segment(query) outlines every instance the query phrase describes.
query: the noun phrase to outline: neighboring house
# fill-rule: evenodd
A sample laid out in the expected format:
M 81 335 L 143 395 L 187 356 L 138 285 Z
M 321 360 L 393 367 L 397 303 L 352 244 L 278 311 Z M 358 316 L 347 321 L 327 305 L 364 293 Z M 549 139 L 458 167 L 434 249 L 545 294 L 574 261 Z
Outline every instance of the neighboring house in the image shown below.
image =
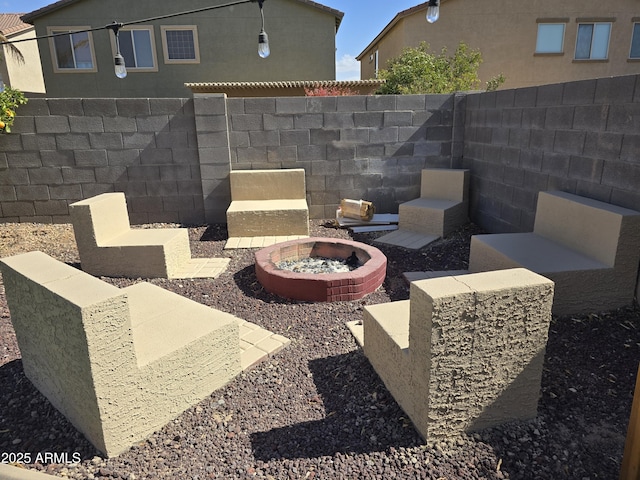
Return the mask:
M 22 20 L 35 26 L 38 36 L 103 27 L 115 21 L 124 24 L 162 16 L 167 18 L 126 25 L 119 30 L 120 49 L 127 66 L 127 76 L 123 79 L 116 78 L 114 71 L 115 41 L 111 29 L 102 29 L 38 40 L 48 97 L 185 97 L 191 94 L 185 83 L 335 80 L 335 38 L 343 13 L 309 0 L 269 0 L 264 3 L 265 30 L 268 35 L 271 53 L 267 59 L 258 57 L 258 37 L 261 27 L 260 10 L 256 1 L 229 6 L 230 2 L 218 0 L 192 0 L 187 3 L 169 0 L 61 0 L 23 16 Z M 172 14 L 215 6 L 223 4 L 222 8 L 177 16 Z
M 27 94 L 45 94 L 45 89 L 40 58 L 36 41 L 16 42 L 15 47 L 19 49 L 22 56 L 22 60 L 17 59 L 11 52 L 7 45 L 3 45 L 0 62 L 0 87 L 10 87 L 18 89 Z M 21 14 L 0 14 L 0 31 L 10 42 L 35 37 L 35 30 L 33 26 L 22 22 L 20 18 Z
M 388 60 L 399 55 L 405 47 L 416 47 L 423 41 L 427 42 L 434 53 L 439 53 L 444 46 L 451 55 L 461 41 L 480 51 L 484 60 L 479 69 L 479 75 L 483 83 L 501 73 L 507 78 L 503 88 L 512 88 L 594 78 L 640 73 L 640 2 L 636 0 L 540 0 L 533 2 L 506 0 L 441 0 L 439 20 L 431 25 L 425 19 L 428 2 L 400 12 L 393 19 L 357 57 L 361 64 L 361 78 L 375 78 L 378 71 L 385 68 Z

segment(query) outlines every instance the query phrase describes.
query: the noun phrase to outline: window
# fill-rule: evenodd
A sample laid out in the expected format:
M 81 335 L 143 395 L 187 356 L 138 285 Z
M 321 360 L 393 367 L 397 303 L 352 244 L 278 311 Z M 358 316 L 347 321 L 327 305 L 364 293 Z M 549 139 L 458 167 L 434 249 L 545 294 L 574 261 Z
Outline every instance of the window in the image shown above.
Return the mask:
M 558 54 L 563 53 L 563 44 L 565 28 L 565 23 L 539 23 L 538 28 L 535 53 L 544 54 Z
M 611 28 L 611 23 L 582 23 L 578 25 L 577 39 L 576 44 L 575 59 L 582 60 L 598 60 L 607 59 L 608 54 L 609 40 Z
M 118 34 L 120 50 L 121 55 L 124 57 L 126 66 L 128 71 L 157 71 L 155 52 L 155 45 L 153 35 L 153 27 L 143 27 L 120 29 Z M 113 46 L 115 55 L 115 40 Z
M 198 40 L 197 37 L 197 27 L 193 26 L 161 26 L 165 63 L 200 63 Z
M 48 27 L 48 33 L 54 35 L 59 35 L 50 39 L 50 43 L 53 66 L 55 72 L 96 72 L 96 67 L 91 32 L 79 32 L 73 33 L 73 30 L 89 28 L 91 27 Z
M 629 58 L 634 59 L 640 59 L 640 23 L 634 23 L 632 37 L 630 53 Z

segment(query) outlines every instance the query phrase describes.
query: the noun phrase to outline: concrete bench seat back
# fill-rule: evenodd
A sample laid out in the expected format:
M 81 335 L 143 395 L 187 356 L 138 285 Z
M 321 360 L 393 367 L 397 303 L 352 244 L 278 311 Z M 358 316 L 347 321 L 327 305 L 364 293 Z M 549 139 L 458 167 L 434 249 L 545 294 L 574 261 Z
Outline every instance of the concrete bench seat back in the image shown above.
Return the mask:
M 557 314 L 567 314 L 604 311 L 631 304 L 634 298 L 640 258 L 640 212 L 565 192 L 550 191 L 539 193 L 533 232 L 478 235 L 472 236 L 470 252 L 469 271 L 474 272 L 520 267 L 524 267 L 548 277 L 556 283 L 553 311 Z
M 77 269 L 56 260 L 41 252 L 32 252 L 1 259 L 0 264 L 12 321 L 20 349 L 25 374 L 41 393 L 99 450 L 108 456 L 115 456 L 137 443 L 228 382 L 241 372 L 238 318 L 197 303 L 151 284 L 143 283 L 120 289 Z
M 468 221 L 468 198 L 469 170 L 461 169 L 423 169 L 421 175 L 421 191 L 420 198 L 400 204 L 399 209 L 399 228 L 428 235 L 445 236 Z
M 309 235 L 309 214 L 306 200 L 305 169 L 283 169 L 281 170 L 239 170 L 230 172 L 231 197 L 232 201 L 226 213 L 228 232 L 229 237 L 280 236 L 291 235 Z
M 191 258 L 188 234 L 188 230 L 183 228 L 149 229 L 131 229 L 130 225 L 125 196 L 122 192 L 103 194 L 71 204 L 70 211 L 77 245 L 83 270 L 94 275 L 154 278 L 173 278 Z
M 551 315 L 554 285 L 549 279 L 525 269 L 512 269 L 497 271 L 435 278 L 411 282 L 409 300 L 366 306 L 363 313 L 364 353 L 391 393 L 429 445 L 454 438 L 461 433 L 475 431 L 512 421 L 532 419 L 537 415 L 544 357 Z

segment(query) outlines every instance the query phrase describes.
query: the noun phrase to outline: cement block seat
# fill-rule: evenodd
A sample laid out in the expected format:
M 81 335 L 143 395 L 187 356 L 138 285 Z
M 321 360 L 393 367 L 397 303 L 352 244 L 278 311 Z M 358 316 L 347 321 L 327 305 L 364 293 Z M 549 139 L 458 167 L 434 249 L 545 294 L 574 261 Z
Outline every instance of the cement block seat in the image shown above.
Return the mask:
M 475 272 L 520 267 L 526 268 L 550 278 L 556 283 L 553 310 L 555 314 L 568 314 L 603 311 L 631 304 L 634 298 L 640 253 L 640 213 L 632 210 L 565 192 L 550 191 L 539 193 L 536 215 L 533 232 L 475 235 L 471 240 L 469 271 Z
M 460 226 L 468 222 L 468 194 L 469 170 L 461 169 L 423 169 L 421 176 L 421 192 L 419 198 L 399 204 L 399 221 L 397 230 L 378 238 L 376 242 L 394 245 L 416 250 L 425 246 L 441 237 L 448 235 Z
M 364 353 L 390 392 L 428 444 L 445 441 L 463 432 L 474 431 L 512 421 L 530 419 L 536 417 L 553 296 L 553 281 L 525 269 L 512 269 L 455 276 L 443 276 L 411 283 L 409 300 L 366 306 L 363 313 Z
M 306 200 L 305 169 L 284 169 L 282 170 L 238 170 L 230 172 L 231 202 L 226 213 L 229 239 L 225 248 L 246 248 L 255 246 L 256 242 L 249 240 L 241 241 L 237 239 L 249 239 L 261 237 L 260 247 L 290 239 L 307 237 L 309 233 L 309 214 Z M 265 244 L 264 237 L 270 237 L 270 241 Z
M 184 228 L 131 229 L 130 225 L 125 196 L 120 192 L 103 194 L 71 204 L 70 208 L 75 237 L 79 252 L 82 269 L 92 275 L 152 278 L 205 278 L 218 276 L 227 266 L 230 260 L 225 258 L 205 259 L 192 259 L 189 245 L 188 230 Z
M 32 252 L 1 259 L 0 264 L 9 310 L 21 353 L 24 373 L 42 394 L 99 450 L 108 456 L 115 456 L 146 437 L 230 381 L 244 369 L 287 344 L 288 340 L 224 312 L 213 309 L 151 284 L 141 283 L 120 289 L 86 273 L 56 260 L 41 252 Z M 242 359 L 246 351 L 249 358 Z

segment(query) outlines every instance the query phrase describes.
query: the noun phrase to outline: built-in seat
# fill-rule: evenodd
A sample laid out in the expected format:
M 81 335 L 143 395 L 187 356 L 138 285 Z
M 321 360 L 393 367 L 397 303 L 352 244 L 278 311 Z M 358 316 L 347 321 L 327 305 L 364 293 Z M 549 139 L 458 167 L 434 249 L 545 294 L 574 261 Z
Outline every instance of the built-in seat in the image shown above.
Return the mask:
M 440 238 L 449 234 L 462 225 L 468 222 L 468 198 L 469 170 L 463 169 L 423 169 L 421 175 L 421 192 L 419 198 L 400 204 L 398 229 L 378 238 L 376 242 L 417 250 Z
M 116 192 L 103 194 L 71 204 L 70 211 L 82 269 L 92 275 L 139 278 L 215 278 L 227 268 L 230 258 L 191 258 L 187 228 L 131 228 L 124 192 Z
M 539 192 L 533 232 L 474 235 L 471 240 L 469 270 L 475 272 L 521 267 L 526 268 L 550 278 L 556 283 L 553 311 L 557 314 L 567 314 L 595 312 L 613 309 L 631 304 L 634 298 L 640 258 L 640 212 L 569 193 L 558 191 Z
M 309 236 L 309 213 L 306 198 L 305 169 L 275 169 L 273 170 L 238 170 L 230 172 L 231 202 L 226 212 L 228 233 L 229 238 L 225 248 L 248 248 L 267 245 Z M 253 238 L 261 239 L 257 245 Z

